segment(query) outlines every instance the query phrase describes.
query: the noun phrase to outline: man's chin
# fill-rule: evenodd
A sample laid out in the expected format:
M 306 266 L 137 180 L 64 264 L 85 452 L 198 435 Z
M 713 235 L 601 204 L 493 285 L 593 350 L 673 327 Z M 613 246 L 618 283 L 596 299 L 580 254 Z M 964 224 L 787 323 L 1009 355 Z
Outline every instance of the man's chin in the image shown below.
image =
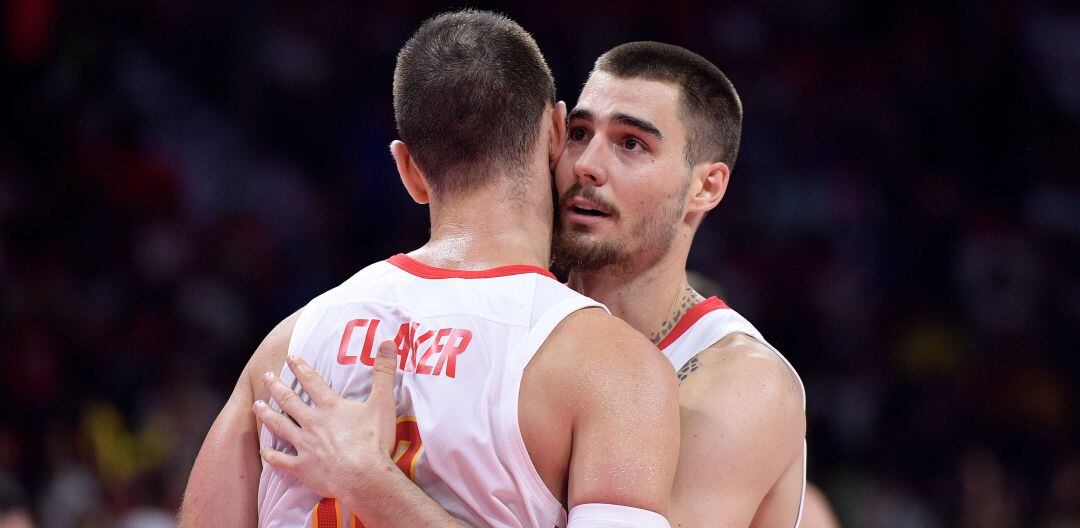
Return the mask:
M 616 244 L 604 240 L 592 233 L 576 231 L 567 232 L 563 231 L 555 236 L 553 247 L 553 258 L 556 264 L 567 271 L 589 271 L 601 269 L 624 262 L 627 256 L 621 247 Z

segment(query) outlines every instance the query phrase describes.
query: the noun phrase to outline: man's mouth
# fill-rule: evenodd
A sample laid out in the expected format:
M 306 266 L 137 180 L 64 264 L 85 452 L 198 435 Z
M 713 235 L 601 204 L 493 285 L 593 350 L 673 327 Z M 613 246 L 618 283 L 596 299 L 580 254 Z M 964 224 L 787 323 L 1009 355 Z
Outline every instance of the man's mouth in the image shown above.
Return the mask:
M 578 197 L 569 200 L 566 205 L 566 209 L 569 221 L 586 224 L 590 224 L 598 222 L 613 216 L 612 211 L 603 205 Z
M 570 209 L 576 213 L 591 216 L 609 216 L 609 215 L 598 210 L 580 207 L 576 206 L 572 206 Z

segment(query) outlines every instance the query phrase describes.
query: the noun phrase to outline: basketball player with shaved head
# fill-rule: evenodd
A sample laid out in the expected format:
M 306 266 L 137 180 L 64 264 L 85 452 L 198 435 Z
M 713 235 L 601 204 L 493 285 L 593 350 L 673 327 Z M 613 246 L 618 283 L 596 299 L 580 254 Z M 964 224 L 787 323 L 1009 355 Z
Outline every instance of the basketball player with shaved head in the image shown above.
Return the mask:
M 805 486 L 805 395 L 800 378 L 783 356 L 746 320 L 716 297 L 706 299 L 689 286 L 685 267 L 692 240 L 703 219 L 725 196 L 741 135 L 742 104 L 731 82 L 711 62 L 683 48 L 651 41 L 620 45 L 600 57 L 569 117 L 566 147 L 555 169 L 556 207 L 555 259 L 569 270 L 569 286 L 595 299 L 652 340 L 678 372 L 681 419 L 681 443 L 669 517 L 675 527 L 790 527 L 799 525 Z M 375 417 L 363 416 L 357 419 L 378 431 Z M 351 456 L 345 449 L 328 458 Z M 318 432 L 317 422 L 308 428 Z
M 431 238 L 422 248 L 370 265 L 280 323 L 259 346 L 207 436 L 190 476 L 180 517 L 181 526 L 379 527 L 384 526 L 493 526 L 666 528 L 679 442 L 677 378 L 651 342 L 595 302 L 558 282 L 549 272 L 553 203 L 550 174 L 565 145 L 566 106 L 555 102 L 553 78 L 533 39 L 512 20 L 490 13 L 466 10 L 438 16 L 424 23 L 400 51 L 394 77 L 394 109 L 401 140 L 390 146 L 402 181 L 413 199 L 430 207 Z M 359 417 L 391 425 L 383 429 L 363 429 Z

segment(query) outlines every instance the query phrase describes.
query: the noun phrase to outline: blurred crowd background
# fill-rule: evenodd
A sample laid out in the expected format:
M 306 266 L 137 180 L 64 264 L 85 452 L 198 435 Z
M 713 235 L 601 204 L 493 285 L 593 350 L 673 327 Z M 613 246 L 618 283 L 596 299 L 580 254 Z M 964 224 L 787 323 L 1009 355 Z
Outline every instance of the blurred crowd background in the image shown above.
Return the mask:
M 1072 1 L 858 2 L 847 0 L 743 3 L 555 1 L 471 5 L 502 10 L 535 34 L 571 107 L 595 57 L 620 42 L 648 39 L 681 44 L 713 60 L 736 83 L 746 108 L 743 146 L 727 197 L 700 231 L 690 263 L 701 286 L 748 316 L 803 374 L 808 394 L 809 475 L 829 495 L 845 527 L 1080 527 L 1080 23 L 1080 7 Z M 424 242 L 428 216 L 401 189 L 386 146 L 395 137 L 390 88 L 396 52 L 423 19 L 450 6 L 418 0 L 372 4 L 347 0 L 233 2 L 8 0 L 3 7 L 0 116 L 0 520 L 24 513 L 43 527 L 169 527 L 202 438 L 254 347 L 277 321 L 373 261 Z

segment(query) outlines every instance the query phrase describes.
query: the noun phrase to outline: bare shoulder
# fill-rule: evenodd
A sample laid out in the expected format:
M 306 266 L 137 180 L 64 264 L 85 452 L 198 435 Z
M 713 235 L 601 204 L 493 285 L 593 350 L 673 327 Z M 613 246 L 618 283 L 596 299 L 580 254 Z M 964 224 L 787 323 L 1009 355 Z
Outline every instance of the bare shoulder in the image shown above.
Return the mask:
M 544 392 L 561 406 L 579 411 L 616 405 L 626 398 L 649 399 L 638 403 L 654 408 L 677 403 L 677 385 L 673 370 L 669 362 L 650 341 L 623 321 L 598 308 L 586 308 L 568 315 L 551 333 L 541 349 L 528 368 L 532 376 L 545 387 Z
M 684 370 L 679 388 L 679 399 L 682 434 L 678 472 L 673 493 L 673 525 L 699 526 L 712 525 L 720 517 L 734 526 L 749 526 L 763 503 L 763 499 L 792 468 L 799 467 L 805 438 L 805 418 L 801 383 L 782 358 L 765 345 L 742 333 L 727 337 L 697 355 L 691 368 Z
M 287 354 L 293 328 L 299 315 L 299 311 L 278 324 L 267 336 L 252 355 L 240 376 L 228 400 L 207 434 L 193 467 L 185 493 L 179 520 L 180 527 L 213 525 L 230 526 L 254 526 L 257 521 L 257 496 L 261 466 L 258 443 L 258 426 L 250 407 L 255 399 L 269 399 L 260 378 L 263 373 L 280 369 Z
M 252 355 L 243 372 L 240 382 L 247 381 L 254 393 L 255 398 L 266 400 L 268 395 L 263 387 L 262 376 L 267 372 L 279 373 L 287 356 L 294 327 L 302 311 L 301 308 L 283 320 L 272 329 L 263 340 Z
M 591 502 L 627 505 L 667 515 L 679 448 L 679 419 L 676 378 L 670 364 L 649 340 L 622 321 L 599 309 L 583 309 L 567 317 L 551 335 L 544 347 L 550 369 L 548 377 L 559 387 L 555 395 L 570 424 L 572 444 L 568 483 L 568 507 Z
M 803 421 L 803 390 L 801 381 L 784 359 L 767 346 L 747 335 L 737 333 L 728 336 L 701 352 L 680 369 L 678 375 L 680 382 L 679 397 L 682 407 L 727 408 L 733 403 L 776 411 L 798 421 Z
M 648 339 L 622 320 L 598 308 L 591 308 L 578 311 L 568 316 L 551 335 L 550 342 L 570 354 L 562 359 L 580 367 L 602 367 L 603 372 L 619 377 L 631 374 L 637 378 L 644 377 L 651 381 L 673 381 L 670 363 Z
M 527 368 L 528 381 L 543 387 L 541 393 L 565 410 L 583 411 L 587 408 L 612 404 L 628 396 L 648 397 L 657 405 L 676 402 L 676 378 L 669 362 L 648 339 L 621 320 L 598 308 L 585 308 L 572 313 L 563 319 L 550 334 Z

